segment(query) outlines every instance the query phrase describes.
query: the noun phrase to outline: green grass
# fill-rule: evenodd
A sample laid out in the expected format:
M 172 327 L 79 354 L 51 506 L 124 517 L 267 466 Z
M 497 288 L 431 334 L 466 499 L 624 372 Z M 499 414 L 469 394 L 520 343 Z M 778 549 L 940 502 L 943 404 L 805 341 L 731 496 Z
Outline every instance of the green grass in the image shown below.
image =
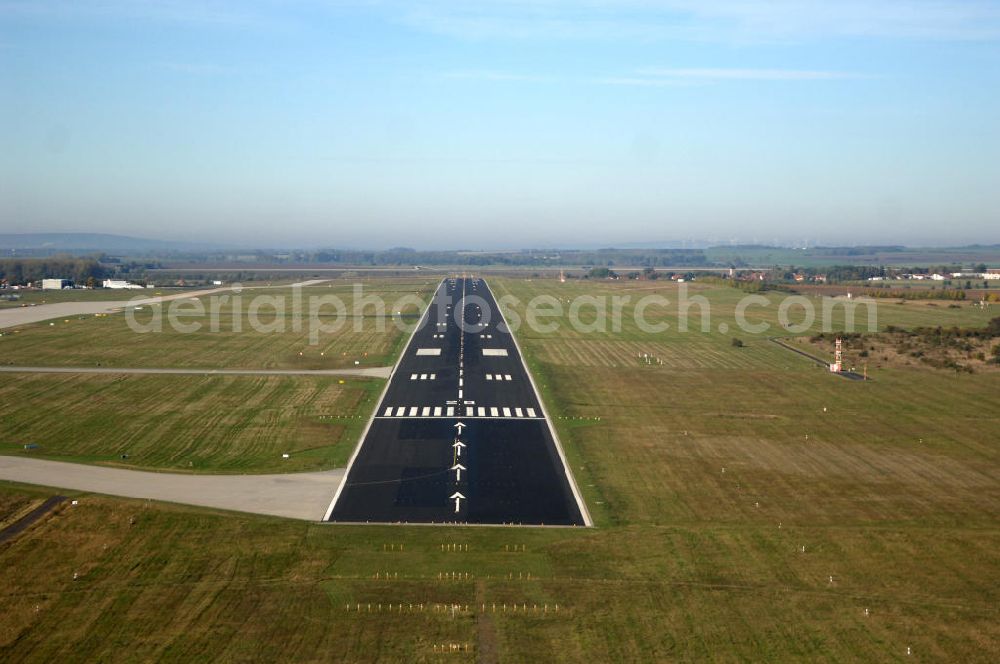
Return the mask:
M 30 291 L 22 290 L 15 291 L 7 289 L 0 292 L 0 294 L 18 296 L 17 300 L 0 300 L 0 308 L 19 307 L 23 305 L 34 306 L 45 304 L 68 302 L 115 301 L 125 301 L 139 294 L 146 296 L 152 296 L 155 291 L 152 289 L 139 291 L 127 290 L 95 289 L 91 290 L 81 289 L 47 290 Z M 164 290 L 163 294 L 171 294 L 178 291 Z
M 669 332 L 650 336 L 626 325 L 620 334 L 538 333 L 523 328 L 519 337 L 599 527 L 592 529 L 553 529 L 324 526 L 87 495 L 0 549 L 0 659 L 7 661 L 97 660 L 510 661 L 996 661 L 1000 656 L 1000 527 L 999 391 L 996 375 L 886 368 L 865 383 L 843 380 L 755 335 L 743 335 L 745 348 L 731 347 L 730 334 Z M 878 310 L 883 325 L 976 324 L 986 313 L 908 305 Z M 497 295 L 621 294 L 636 284 L 582 284 L 492 279 Z M 0 491 L 0 516 L 52 492 L 9 484 Z M 720 289 L 712 326 L 726 319 L 741 294 Z M 409 611 L 409 604 L 457 603 L 469 612 Z M 472 643 L 471 653 L 436 655 L 434 643 Z M 503 604 L 528 604 L 528 613 L 498 612 Z M 468 544 L 469 552 L 441 551 L 450 543 Z M 664 361 L 649 365 L 640 360 L 640 350 Z M 438 579 L 440 573 L 461 573 L 462 581 Z M 776 323 L 775 306 L 758 315 Z M 530 611 L 548 603 L 549 614 Z
M 942 265 L 970 265 L 982 262 L 992 266 L 1000 263 L 1000 248 L 993 246 L 943 248 L 924 248 L 908 247 L 900 251 L 874 251 L 870 253 L 831 254 L 829 250 L 768 247 L 739 247 L 733 248 L 720 246 L 706 249 L 705 254 L 710 261 L 723 264 L 742 260 L 751 265 L 768 267 L 772 265 L 810 267 L 818 267 L 838 265 L 857 265 L 919 267 L 934 267 Z
M 389 318 L 393 312 L 387 307 L 404 295 L 416 296 L 427 302 L 438 280 L 433 279 L 365 281 L 363 294 L 384 298 L 387 304 L 386 317 L 377 316 L 374 307 L 363 310 L 363 317 L 346 317 L 340 330 L 319 333 L 316 345 L 309 339 L 308 298 L 332 295 L 342 298 L 350 314 L 354 302 L 351 284 L 338 282 L 302 288 L 305 318 L 297 330 L 292 318 L 291 288 L 244 290 L 240 315 L 234 317 L 232 296 L 226 301 L 220 300 L 217 329 L 211 328 L 211 296 L 202 296 L 204 315 L 184 317 L 181 323 L 200 326 L 195 332 L 180 332 L 170 325 L 167 311 L 163 311 L 161 331 L 137 333 L 129 326 L 124 313 L 101 316 L 77 316 L 5 330 L 0 340 L 0 361 L 10 365 L 71 366 L 328 369 L 358 366 L 383 366 L 392 364 L 406 336 Z M 255 296 L 283 298 L 286 316 L 278 317 L 270 306 L 260 308 L 257 319 L 265 331 L 254 330 L 248 309 Z M 154 312 L 148 306 L 135 314 L 136 322 L 151 326 Z M 402 309 L 406 325 L 415 322 L 418 311 L 413 305 Z M 333 320 L 327 315 L 320 320 L 331 325 Z
M 274 472 L 324 469 L 345 466 L 385 382 L 378 380 L 316 376 L 229 376 L 50 374 L 3 374 L 0 395 L 0 454 L 23 454 L 68 461 L 193 472 Z M 307 327 L 295 332 L 289 320 L 283 332 L 254 332 L 244 308 L 242 332 L 222 324 L 218 333 L 208 328 L 188 335 L 169 330 L 136 335 L 120 316 L 75 318 L 21 327 L 1 338 L 2 362 L 13 365 L 147 367 L 272 368 L 315 369 L 393 365 L 408 337 L 390 321 L 370 314 L 363 319 L 349 319 L 342 329 L 322 336 L 320 345 L 309 345 Z M 427 298 L 436 281 L 387 279 L 364 282 L 364 293 L 381 296 L 389 305 L 403 295 Z M 334 294 L 353 306 L 353 284 L 333 282 L 301 289 L 304 298 Z M 255 293 L 291 298 L 291 289 L 245 290 L 245 308 Z M 409 325 L 416 321 L 416 308 L 404 310 Z M 224 317 L 233 311 L 231 299 L 221 309 Z M 24 450 L 24 444 L 38 444 L 38 449 Z M 280 458 L 284 452 L 292 453 L 290 461 Z
M 345 466 L 371 409 L 376 405 L 384 380 L 345 377 L 129 375 L 5 374 L 0 387 L 0 402 L 6 404 L 0 414 L 0 454 L 20 454 L 69 461 L 195 472 L 292 472 Z M 39 445 L 37 449 L 24 450 L 27 443 Z M 286 461 L 280 455 L 291 453 Z

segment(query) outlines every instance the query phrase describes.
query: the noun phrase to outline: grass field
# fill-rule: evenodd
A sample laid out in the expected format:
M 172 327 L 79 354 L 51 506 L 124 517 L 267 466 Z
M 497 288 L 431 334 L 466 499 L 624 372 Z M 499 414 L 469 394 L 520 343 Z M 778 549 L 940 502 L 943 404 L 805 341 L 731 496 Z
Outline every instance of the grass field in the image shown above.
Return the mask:
M 102 301 L 124 301 L 139 294 L 153 296 L 154 290 L 131 291 L 106 289 L 66 289 L 64 290 L 2 290 L 0 294 L 6 295 L 17 296 L 17 300 L 0 299 L 0 308 L 5 308 L 67 302 Z M 170 294 L 175 291 L 159 291 L 165 294 Z
M 984 262 L 991 265 L 1000 264 L 1000 248 L 993 246 L 943 248 L 920 248 L 910 247 L 896 251 L 886 251 L 873 248 L 867 253 L 856 252 L 836 253 L 829 249 L 817 248 L 802 249 L 771 247 L 730 247 L 718 246 L 704 251 L 710 261 L 724 264 L 741 260 L 755 266 L 789 265 L 811 267 L 839 265 L 856 265 L 926 267 L 945 265 L 968 265 Z
M 74 375 L 68 374 L 5 374 L 0 390 L 0 454 L 19 454 L 70 461 L 195 472 L 271 472 L 317 470 L 345 465 L 370 410 L 374 407 L 384 382 L 374 379 L 298 376 Z M 24 450 L 24 444 L 38 444 L 38 449 Z
M 185 325 L 199 325 L 199 330 L 183 333 L 171 327 L 166 310 L 162 314 L 162 331 L 136 333 L 128 324 L 124 314 L 73 317 L 6 330 L 0 340 L 0 360 L 6 364 L 40 366 L 81 366 L 317 369 L 356 366 L 383 366 L 392 363 L 406 336 L 388 317 L 394 313 L 386 309 L 386 316 L 378 316 L 373 306 L 362 310 L 362 318 L 344 317 L 341 329 L 319 334 L 315 345 L 309 341 L 308 298 L 333 295 L 343 300 L 349 315 L 353 310 L 352 282 L 341 281 L 301 288 L 305 318 L 298 329 L 293 328 L 290 288 L 245 289 L 239 315 L 234 317 L 232 296 L 226 301 L 219 300 L 217 329 L 211 327 L 212 296 L 201 296 L 205 313 L 178 319 Z M 402 296 L 415 296 L 427 301 L 437 283 L 435 278 L 416 280 L 371 280 L 364 282 L 363 294 L 384 298 L 388 307 Z M 257 333 L 251 323 L 249 306 L 257 295 L 282 299 L 286 311 L 279 317 L 271 305 L 261 305 L 256 319 L 267 331 Z M 149 306 L 134 314 L 137 322 L 145 326 L 151 325 L 154 313 Z M 415 323 L 417 307 L 409 306 L 402 309 L 404 323 Z M 331 323 L 332 309 L 326 308 L 320 320 Z
M 994 375 L 886 367 L 866 383 L 844 380 L 766 340 L 771 333 L 739 334 L 746 346 L 737 349 L 716 326 L 729 320 L 742 293 L 703 291 L 713 303 L 710 332 L 646 334 L 626 323 L 620 333 L 582 334 L 567 328 L 545 334 L 522 328 L 518 335 L 599 527 L 592 529 L 545 529 L 325 526 L 92 496 L 67 505 L 0 550 L 0 659 L 7 661 L 197 659 L 217 660 L 574 662 L 581 661 L 996 661 L 1000 656 L 1000 453 L 1000 380 Z M 497 296 L 627 294 L 651 287 L 674 300 L 676 285 L 496 280 L 490 281 Z M 987 312 L 879 303 L 879 325 L 984 324 Z M 53 492 L 8 484 L 0 493 L 0 518 Z M 649 308 L 647 319 L 677 322 L 670 308 Z M 754 309 L 755 320 L 778 323 L 775 306 Z M 470 650 L 440 655 L 438 645 L 469 644 Z M 437 605 L 460 605 L 459 611 L 437 610 Z

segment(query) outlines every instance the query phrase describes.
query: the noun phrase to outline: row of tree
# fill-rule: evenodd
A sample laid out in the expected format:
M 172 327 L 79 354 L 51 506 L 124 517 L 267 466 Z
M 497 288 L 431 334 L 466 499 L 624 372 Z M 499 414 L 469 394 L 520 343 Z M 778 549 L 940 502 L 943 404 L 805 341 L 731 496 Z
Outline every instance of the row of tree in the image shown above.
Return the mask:
M 91 280 L 97 280 L 105 277 L 109 271 L 99 261 L 93 258 L 52 257 L 31 259 L 14 258 L 0 259 L 0 281 L 4 281 L 11 285 L 21 285 L 31 282 L 35 282 L 45 278 L 56 278 L 69 279 L 78 284 L 84 284 Z
M 967 296 L 966 291 L 955 289 L 944 289 L 940 290 L 932 289 L 866 289 L 860 294 L 866 297 L 909 300 L 927 300 L 934 299 L 957 300 L 965 300 Z
M 329 264 L 367 266 L 399 266 L 430 265 L 535 267 L 550 266 L 590 266 L 611 267 L 615 266 L 658 267 L 683 265 L 692 267 L 708 265 L 709 261 L 702 250 L 676 249 L 626 249 L 610 248 L 594 250 L 529 250 L 487 252 L 469 251 L 420 251 L 409 248 L 394 248 L 380 251 L 331 249 L 312 252 L 298 251 L 283 253 L 259 251 L 239 256 L 224 254 L 191 257 L 192 263 L 227 263 L 238 262 L 277 265 Z

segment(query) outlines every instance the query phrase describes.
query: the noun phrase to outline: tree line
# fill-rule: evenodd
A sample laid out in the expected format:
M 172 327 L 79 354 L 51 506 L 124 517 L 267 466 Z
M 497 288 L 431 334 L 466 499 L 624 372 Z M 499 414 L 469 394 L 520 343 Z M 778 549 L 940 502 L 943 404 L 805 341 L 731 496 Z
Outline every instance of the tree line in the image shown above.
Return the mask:
M 78 284 L 84 284 L 90 279 L 98 280 L 104 278 L 108 271 L 97 259 L 91 258 L 57 257 L 45 258 L 12 258 L 0 259 L 0 280 L 12 285 L 21 285 L 47 278 L 56 278 L 69 279 Z

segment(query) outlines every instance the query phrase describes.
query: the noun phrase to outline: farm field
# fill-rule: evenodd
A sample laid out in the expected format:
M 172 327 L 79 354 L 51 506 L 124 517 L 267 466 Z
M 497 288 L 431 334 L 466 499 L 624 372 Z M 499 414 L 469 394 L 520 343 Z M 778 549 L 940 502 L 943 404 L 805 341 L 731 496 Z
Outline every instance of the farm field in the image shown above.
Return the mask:
M 386 303 L 386 316 L 377 315 L 375 307 L 363 309 L 361 318 L 350 317 L 354 303 L 351 283 L 335 282 L 302 288 L 304 318 L 296 330 L 291 315 L 292 288 L 246 289 L 241 296 L 240 315 L 235 315 L 232 296 L 218 300 L 218 329 L 211 329 L 212 296 L 201 296 L 203 315 L 185 315 L 179 322 L 199 328 L 182 334 L 171 326 L 166 311 L 161 314 L 161 330 L 138 334 L 129 327 L 124 314 L 74 317 L 38 323 L 4 331 L 0 341 L 0 362 L 11 365 L 34 366 L 86 366 L 291 369 L 329 369 L 359 366 L 383 366 L 392 363 L 406 335 L 390 320 L 392 303 L 407 295 L 428 299 L 438 279 L 365 281 L 363 295 L 383 298 Z M 344 303 L 348 314 L 339 330 L 320 332 L 315 345 L 310 342 L 308 312 L 309 297 L 338 296 Z M 265 331 L 254 331 L 249 304 L 258 296 L 283 302 L 284 315 L 276 315 L 274 306 L 262 301 L 255 318 Z M 148 306 L 135 313 L 136 323 L 152 328 L 154 311 Z M 415 324 L 419 309 L 411 303 L 401 309 L 401 320 L 408 325 Z M 320 321 L 332 325 L 334 308 L 321 309 Z
M 743 292 L 694 285 L 712 304 L 709 331 L 678 331 L 675 305 L 647 308 L 647 320 L 672 324 L 655 336 L 638 330 L 627 307 L 621 332 L 582 333 L 557 316 L 560 329 L 547 333 L 520 327 L 519 339 L 598 527 L 593 529 L 451 528 L 319 525 L 88 495 L 76 506 L 66 504 L 1 549 L 0 659 L 17 662 L 62 659 L 290 659 L 348 661 L 921 661 L 994 661 L 1000 657 L 1000 486 L 1000 442 L 1000 380 L 996 373 L 962 374 L 902 367 L 879 369 L 868 383 L 844 380 L 766 340 L 778 330 L 776 293 L 746 316 L 773 328 L 753 335 L 736 330 L 733 315 Z M 656 291 L 676 302 L 675 284 L 490 279 L 494 294 L 517 296 L 516 313 L 535 295 L 638 295 Z M 991 312 L 879 302 L 878 325 L 985 325 Z M 56 492 L 7 483 L 0 490 L 0 524 L 9 514 Z M 318 377 L 285 396 L 261 394 L 256 404 L 294 397 L 311 415 L 323 410 Z M 239 381 L 212 393 L 247 400 Z M 222 467 L 227 462 L 224 441 L 213 443 Z M 73 402 L 50 385 L 56 404 Z
M 753 265 L 791 265 L 813 267 L 840 265 L 857 265 L 927 267 L 946 265 L 968 265 L 982 262 L 993 264 L 1000 261 L 1000 248 L 993 246 L 938 248 L 923 248 L 909 247 L 898 250 L 888 251 L 873 247 L 860 251 L 856 250 L 838 253 L 829 248 L 817 247 L 808 249 L 773 247 L 729 247 L 719 246 L 706 249 L 705 254 L 710 261 L 724 264 L 733 261 L 743 261 Z

